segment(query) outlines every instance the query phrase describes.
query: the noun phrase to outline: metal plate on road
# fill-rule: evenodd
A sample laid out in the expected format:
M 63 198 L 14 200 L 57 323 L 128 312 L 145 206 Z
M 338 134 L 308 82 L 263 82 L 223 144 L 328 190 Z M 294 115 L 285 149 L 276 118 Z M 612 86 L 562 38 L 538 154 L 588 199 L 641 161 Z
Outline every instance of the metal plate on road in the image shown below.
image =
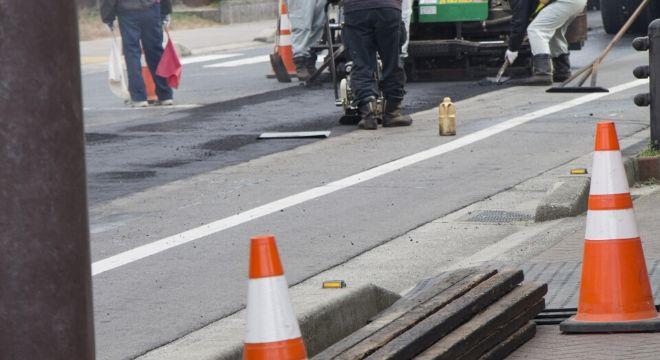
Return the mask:
M 259 136 L 258 139 L 284 139 L 307 138 L 327 138 L 331 135 L 331 131 L 311 131 L 307 132 L 274 132 L 264 133 Z

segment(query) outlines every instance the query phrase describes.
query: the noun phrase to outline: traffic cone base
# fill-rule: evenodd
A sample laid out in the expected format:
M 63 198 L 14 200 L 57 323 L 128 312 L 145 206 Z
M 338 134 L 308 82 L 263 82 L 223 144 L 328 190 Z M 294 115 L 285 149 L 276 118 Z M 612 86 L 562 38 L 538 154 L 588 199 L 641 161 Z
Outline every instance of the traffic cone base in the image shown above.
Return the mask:
M 304 343 L 302 339 L 299 338 L 290 340 L 259 344 L 252 344 L 248 343 L 244 344 L 244 359 L 257 360 L 286 359 L 307 359 L 307 357 Z
M 629 189 L 614 123 L 606 122 L 598 124 L 596 132 L 596 142 L 587 217 L 579 303 L 576 315 L 560 324 L 560 331 L 570 333 L 652 332 L 660 330 L 660 319 L 655 307 L 642 245 L 634 214 L 632 198 Z

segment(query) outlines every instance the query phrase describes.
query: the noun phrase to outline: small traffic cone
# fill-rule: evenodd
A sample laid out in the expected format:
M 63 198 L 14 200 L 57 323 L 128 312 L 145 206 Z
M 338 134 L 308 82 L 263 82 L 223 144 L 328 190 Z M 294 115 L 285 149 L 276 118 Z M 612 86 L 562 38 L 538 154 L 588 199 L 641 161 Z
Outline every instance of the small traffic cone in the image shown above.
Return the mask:
M 159 99 L 156 94 L 156 86 L 154 80 L 145 60 L 144 51 L 142 51 L 142 56 L 141 60 L 142 64 L 142 75 L 147 95 L 147 100 L 150 102 L 155 102 Z
M 660 318 L 656 311 L 640 237 L 637 227 L 628 182 L 624 168 L 614 122 L 602 122 L 597 125 L 592 177 L 588 209 L 579 304 L 577 315 L 561 323 L 560 330 L 567 333 L 595 333 L 660 331 Z
M 285 1 L 280 0 L 279 7 L 279 12 L 278 27 L 276 37 L 276 43 L 274 51 L 270 56 L 273 69 L 276 78 L 281 82 L 290 82 L 292 77 L 296 77 L 296 68 L 293 59 L 293 54 L 291 34 L 291 23 L 288 13 L 288 9 Z
M 243 360 L 298 360 L 307 359 L 306 351 L 297 320 L 295 316 L 290 302 L 287 283 L 278 253 L 274 236 L 260 236 L 252 239 L 250 249 L 250 266 L 249 273 L 246 338 L 243 350 Z

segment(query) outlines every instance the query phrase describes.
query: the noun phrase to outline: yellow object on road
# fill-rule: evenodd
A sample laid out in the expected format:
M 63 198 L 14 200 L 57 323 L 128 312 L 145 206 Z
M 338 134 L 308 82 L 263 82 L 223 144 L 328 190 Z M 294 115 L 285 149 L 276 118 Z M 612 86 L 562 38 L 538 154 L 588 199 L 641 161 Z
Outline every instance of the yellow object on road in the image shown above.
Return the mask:
M 456 135 L 456 110 L 454 105 L 449 97 L 445 97 L 439 107 L 439 134 L 442 136 L 451 136 Z

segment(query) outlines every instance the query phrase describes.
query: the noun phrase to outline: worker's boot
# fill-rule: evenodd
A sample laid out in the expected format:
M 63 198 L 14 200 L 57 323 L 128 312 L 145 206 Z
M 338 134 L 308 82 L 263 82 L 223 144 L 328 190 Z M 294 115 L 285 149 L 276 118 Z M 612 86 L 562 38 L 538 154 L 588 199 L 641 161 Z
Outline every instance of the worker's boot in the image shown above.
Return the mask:
M 564 82 L 571 77 L 571 66 L 570 61 L 569 54 L 562 54 L 557 57 L 553 58 L 553 64 L 554 68 L 553 81 L 556 82 Z
M 296 74 L 300 82 L 301 81 L 307 81 L 311 75 L 307 67 L 306 58 L 302 57 L 296 57 L 292 59 L 296 68 Z
M 310 76 L 316 73 L 317 70 L 316 65 L 317 60 L 317 56 L 315 54 L 307 58 L 305 58 L 305 66 Z
M 409 116 L 401 114 L 401 100 L 385 100 L 383 108 L 383 117 L 382 121 L 383 127 L 391 127 L 410 126 L 412 123 L 412 118 Z
M 377 130 L 378 126 L 378 120 L 376 112 L 376 108 L 377 104 L 375 99 L 370 99 L 358 107 L 358 109 L 361 119 L 357 126 L 361 129 L 370 130 Z
M 548 54 L 533 55 L 533 72 L 531 77 L 520 79 L 514 79 L 506 83 L 513 85 L 530 86 L 551 86 L 553 83 L 552 57 Z

